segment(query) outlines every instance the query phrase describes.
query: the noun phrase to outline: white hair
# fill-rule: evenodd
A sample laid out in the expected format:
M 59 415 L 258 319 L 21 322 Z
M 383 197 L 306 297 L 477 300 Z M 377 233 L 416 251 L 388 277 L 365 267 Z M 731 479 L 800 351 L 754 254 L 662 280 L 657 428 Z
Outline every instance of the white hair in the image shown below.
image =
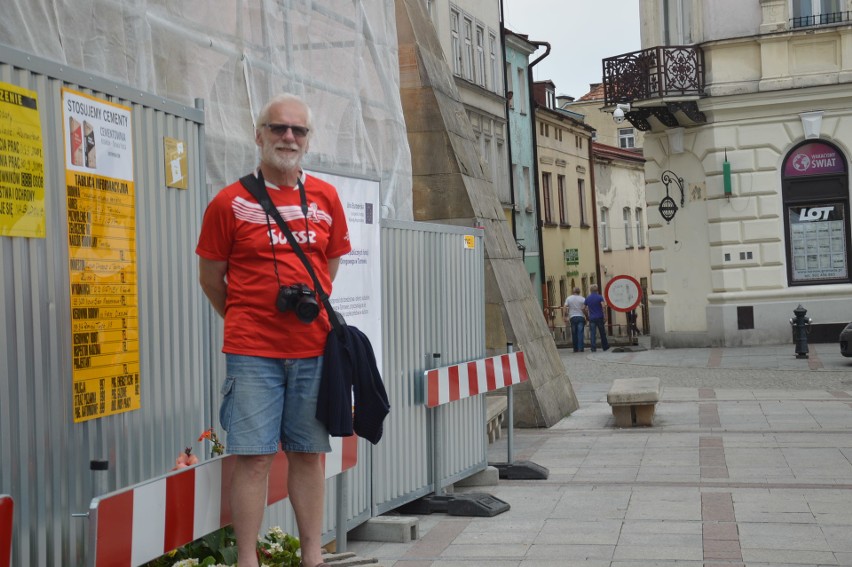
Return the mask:
M 310 108 L 306 102 L 299 96 L 289 93 L 284 93 L 275 96 L 268 101 L 262 108 L 257 117 L 256 128 L 266 123 L 271 108 L 275 105 L 283 103 L 296 103 L 302 105 L 306 111 L 307 121 L 305 126 L 309 128 L 309 131 L 312 127 L 312 113 Z

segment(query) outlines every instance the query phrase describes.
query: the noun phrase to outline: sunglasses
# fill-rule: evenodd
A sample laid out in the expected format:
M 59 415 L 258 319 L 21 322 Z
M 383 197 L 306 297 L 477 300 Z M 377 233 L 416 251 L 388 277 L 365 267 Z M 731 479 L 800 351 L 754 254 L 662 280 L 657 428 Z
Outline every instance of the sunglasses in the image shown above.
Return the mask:
M 297 138 L 302 138 L 306 137 L 309 131 L 308 127 L 283 124 L 268 123 L 261 126 L 266 128 L 275 136 L 280 137 L 285 135 L 288 130 L 292 131 L 293 136 Z

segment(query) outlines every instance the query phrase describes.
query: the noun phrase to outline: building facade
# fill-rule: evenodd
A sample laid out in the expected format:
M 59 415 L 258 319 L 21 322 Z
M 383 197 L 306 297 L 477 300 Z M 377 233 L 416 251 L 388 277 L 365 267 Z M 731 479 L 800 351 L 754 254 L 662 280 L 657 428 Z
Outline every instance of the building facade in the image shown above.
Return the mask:
M 589 92 L 575 100 L 571 97 L 559 96 L 558 101 L 560 107 L 584 115 L 584 122 L 595 129 L 595 141 L 608 146 L 641 152 L 643 141 L 643 132 L 627 121 L 623 121 L 619 123 L 614 122 L 612 113 L 603 111 L 605 106 L 603 83 L 591 83 Z
M 503 73 L 504 60 L 501 42 L 502 17 L 500 0 L 425 0 L 428 14 L 432 20 L 445 55 L 449 63 L 464 105 L 476 136 L 483 169 L 492 181 L 508 221 L 512 219 L 512 194 L 508 168 L 507 116 Z
M 818 325 L 851 320 L 849 155 L 852 150 L 852 27 L 849 0 L 721 0 L 701 3 L 690 0 L 643 0 L 641 4 L 642 51 L 605 59 L 604 91 L 608 109 L 630 103 L 626 118 L 644 132 L 652 272 L 650 305 L 652 340 L 655 345 L 682 346 L 768 344 L 791 341 L 789 320 L 800 303 Z
M 546 317 L 552 328 L 563 326 L 561 308 L 573 287 L 579 287 L 583 294 L 587 294 L 590 285 L 599 283 L 596 232 L 596 211 L 591 148 L 592 128 L 584 123 L 581 116 L 559 108 L 556 103 L 555 86 L 550 80 L 533 83 L 535 103 L 536 144 L 539 190 L 539 213 L 542 236 L 542 252 L 544 268 L 543 298 Z
M 538 49 L 538 45 L 531 43 L 527 37 L 504 29 L 505 47 L 505 71 L 507 79 L 507 89 L 509 125 L 509 153 L 511 157 L 511 180 L 513 184 L 513 229 L 534 293 L 541 305 L 542 299 L 541 259 L 539 243 L 538 210 L 535 195 L 535 173 L 533 123 L 533 114 L 530 108 L 528 73 L 530 57 Z
M 636 311 L 638 327 L 645 334 L 649 329 L 649 318 L 647 298 L 650 279 L 650 257 L 647 238 L 647 211 L 645 191 L 644 159 L 638 152 L 593 142 L 595 193 L 597 209 L 598 244 L 600 253 L 601 292 L 615 276 L 630 276 L 638 282 L 642 293 L 642 299 Z M 627 336 L 628 314 L 610 309 L 608 320 L 610 334 L 617 336 Z

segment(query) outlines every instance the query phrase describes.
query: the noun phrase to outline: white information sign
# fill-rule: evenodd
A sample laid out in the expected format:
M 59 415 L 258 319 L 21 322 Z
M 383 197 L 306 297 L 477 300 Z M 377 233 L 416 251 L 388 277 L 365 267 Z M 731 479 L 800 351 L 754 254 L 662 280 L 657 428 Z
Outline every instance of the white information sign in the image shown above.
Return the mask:
M 331 302 L 335 310 L 342 314 L 347 322 L 363 331 L 370 340 L 375 354 L 378 368 L 382 372 L 381 287 L 380 236 L 380 182 L 308 171 L 309 174 L 332 184 L 337 188 L 347 219 L 352 251 L 341 258 L 339 270 L 333 284 Z

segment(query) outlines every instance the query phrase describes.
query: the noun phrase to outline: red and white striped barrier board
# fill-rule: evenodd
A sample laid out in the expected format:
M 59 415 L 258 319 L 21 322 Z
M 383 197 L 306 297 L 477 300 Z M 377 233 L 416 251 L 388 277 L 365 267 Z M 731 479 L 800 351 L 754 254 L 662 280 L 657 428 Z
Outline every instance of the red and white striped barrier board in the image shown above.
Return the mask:
M 166 475 L 93 500 L 90 507 L 90 545 L 92 566 L 133 567 L 154 559 L 174 549 L 228 525 L 232 521 L 228 494 L 235 456 L 227 456 L 175 471 Z M 342 438 L 331 438 L 332 452 L 325 455 L 325 474 L 327 479 L 353 467 L 357 462 L 357 436 Z M 269 477 L 267 492 L 267 506 L 287 498 L 287 459 L 282 451 L 276 454 Z
M 14 512 L 14 503 L 12 498 L 7 495 L 0 495 L 0 567 L 9 567 L 11 562 L 12 533 Z
M 522 351 L 510 353 L 426 371 L 424 375 L 426 407 L 434 407 L 454 401 L 510 386 L 529 379 Z

